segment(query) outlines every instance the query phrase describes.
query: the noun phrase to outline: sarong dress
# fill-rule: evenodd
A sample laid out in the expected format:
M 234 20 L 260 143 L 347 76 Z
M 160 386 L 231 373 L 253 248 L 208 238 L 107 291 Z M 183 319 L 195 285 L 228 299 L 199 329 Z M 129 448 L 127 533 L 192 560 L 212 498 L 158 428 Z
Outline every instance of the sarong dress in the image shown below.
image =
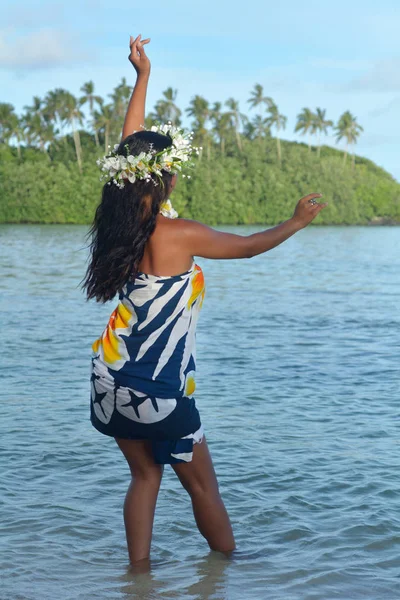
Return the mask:
M 136 440 L 150 440 L 155 462 L 162 464 L 169 464 L 192 461 L 193 444 L 202 442 L 203 429 L 194 396 L 196 364 L 196 328 L 205 293 L 205 284 L 202 269 L 193 261 L 191 268 L 182 274 L 171 276 L 159 276 L 138 272 L 134 280 L 126 283 L 119 294 L 119 302 L 112 313 L 102 334 L 92 345 L 91 370 L 90 421 L 97 430 L 105 435 Z

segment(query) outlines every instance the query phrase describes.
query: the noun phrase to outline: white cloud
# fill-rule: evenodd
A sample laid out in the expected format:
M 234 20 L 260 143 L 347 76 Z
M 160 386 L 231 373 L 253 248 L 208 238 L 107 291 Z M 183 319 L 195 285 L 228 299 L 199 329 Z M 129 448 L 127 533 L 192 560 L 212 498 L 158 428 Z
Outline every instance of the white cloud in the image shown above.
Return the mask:
M 55 67 L 84 60 L 86 57 L 79 48 L 79 40 L 78 35 L 70 35 L 55 29 L 47 28 L 24 34 L 16 34 L 15 30 L 8 29 L 0 31 L 0 68 L 15 70 L 34 69 L 46 69 Z
M 343 91 L 354 91 L 387 92 L 400 90 L 400 57 L 394 57 L 378 61 L 370 67 L 371 68 L 361 75 L 353 79 L 342 88 Z
M 397 119 L 397 112 L 400 107 L 400 96 L 398 96 L 393 98 L 390 102 L 385 104 L 384 106 L 380 106 L 375 108 L 368 113 L 368 117 L 378 118 L 390 114 L 393 110 L 393 114 L 395 110 Z

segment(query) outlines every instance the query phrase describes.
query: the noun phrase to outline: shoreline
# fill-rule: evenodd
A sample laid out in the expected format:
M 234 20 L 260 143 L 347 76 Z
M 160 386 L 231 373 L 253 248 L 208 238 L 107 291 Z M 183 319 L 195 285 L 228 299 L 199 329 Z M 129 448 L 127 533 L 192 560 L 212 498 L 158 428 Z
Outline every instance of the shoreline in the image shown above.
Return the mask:
M 388 217 L 374 217 L 371 221 L 364 223 L 311 223 L 310 226 L 315 227 L 349 227 L 356 226 L 360 227 L 383 226 L 400 226 L 400 221 L 396 221 L 395 219 Z M 0 225 L 71 225 L 86 226 L 90 227 L 92 223 L 90 222 L 61 222 L 53 221 L 55 222 L 33 221 L 0 221 Z M 274 227 L 284 221 L 279 221 L 281 222 L 271 224 L 262 222 L 246 223 L 220 223 L 209 225 L 212 227 L 219 227 L 254 226 Z

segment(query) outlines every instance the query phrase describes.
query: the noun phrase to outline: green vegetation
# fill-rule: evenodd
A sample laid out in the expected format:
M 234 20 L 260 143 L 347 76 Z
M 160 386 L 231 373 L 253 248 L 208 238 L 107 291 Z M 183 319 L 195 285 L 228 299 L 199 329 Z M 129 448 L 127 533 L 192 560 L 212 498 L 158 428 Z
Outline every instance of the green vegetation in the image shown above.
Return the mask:
M 203 150 L 190 180 L 182 178 L 173 196 L 173 203 L 180 215 L 210 224 L 275 224 L 290 217 L 298 198 L 312 191 L 321 191 L 329 205 L 316 219 L 319 224 L 366 224 L 372 222 L 400 222 L 400 184 L 389 174 L 370 161 L 354 154 L 354 146 L 363 129 L 349 110 L 342 114 L 336 125 L 326 117 L 326 110 L 303 108 L 298 116 L 295 131 L 308 137 L 307 144 L 284 141 L 281 135 L 287 124 L 287 117 L 281 114 L 273 99 L 264 95 L 263 87 L 256 83 L 248 102 L 255 115 L 251 120 L 241 112 L 238 102 L 233 98 L 210 105 L 206 98 L 196 95 L 185 110 L 195 134 L 195 144 L 202 146 Z M 62 89 L 51 90 L 43 100 L 35 97 L 22 116 L 17 116 L 12 105 L 0 102 L 0 222 L 67 223 L 90 223 L 100 199 L 101 187 L 96 159 L 111 145 L 118 142 L 131 89 L 123 79 L 110 95 L 110 103 L 95 94 L 93 82 L 83 84 L 81 99 Z M 177 91 L 168 87 L 146 120 L 146 127 L 155 121 L 181 123 L 182 112 L 176 103 Z M 321 136 L 327 133 L 333 131 L 337 141 L 346 140 L 345 152 L 321 144 Z M 347 160 L 349 148 L 353 149 L 351 162 Z

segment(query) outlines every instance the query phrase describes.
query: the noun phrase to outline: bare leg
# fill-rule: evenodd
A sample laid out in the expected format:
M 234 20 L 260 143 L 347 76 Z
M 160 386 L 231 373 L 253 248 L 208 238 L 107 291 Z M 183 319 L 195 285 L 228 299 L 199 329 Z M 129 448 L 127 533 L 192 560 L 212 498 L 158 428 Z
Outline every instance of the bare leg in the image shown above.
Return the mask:
M 155 508 L 163 471 L 163 466 L 155 463 L 152 454 L 150 442 L 144 441 L 130 440 L 119 438 L 115 438 L 128 463 L 132 475 L 132 479 L 125 498 L 123 511 L 130 564 L 149 558 L 151 542 Z
M 235 549 L 235 542 L 230 521 L 219 491 L 218 485 L 211 457 L 204 437 L 202 443 L 193 445 L 193 460 L 188 463 L 180 463 L 172 465 L 182 484 L 191 497 L 194 515 L 199 531 L 206 539 L 211 549 L 223 552 L 229 552 Z

